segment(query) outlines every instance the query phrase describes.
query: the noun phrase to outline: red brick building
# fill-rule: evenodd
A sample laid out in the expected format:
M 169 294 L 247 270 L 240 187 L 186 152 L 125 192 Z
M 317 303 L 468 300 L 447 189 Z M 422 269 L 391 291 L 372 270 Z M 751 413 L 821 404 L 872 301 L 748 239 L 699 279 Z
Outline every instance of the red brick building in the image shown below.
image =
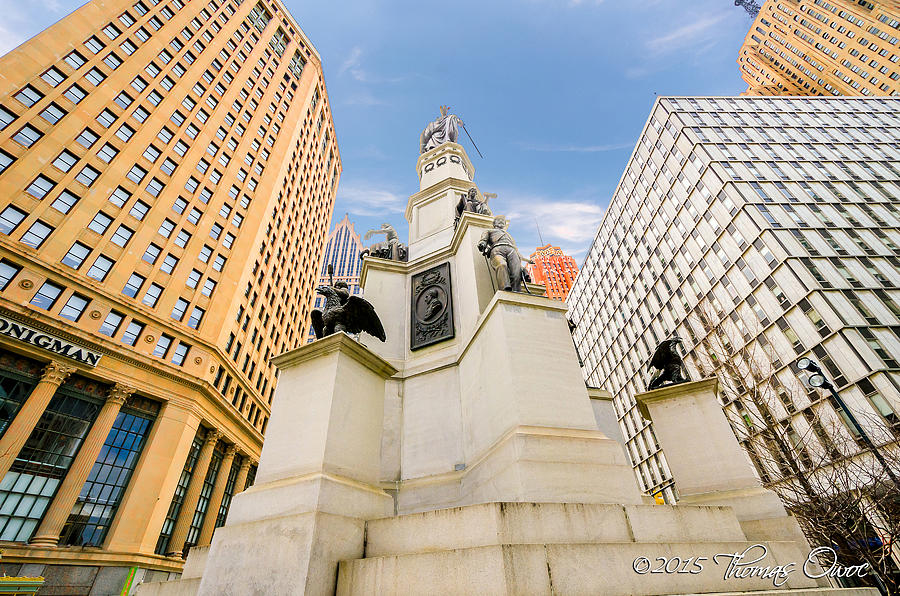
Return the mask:
M 564 254 L 560 248 L 549 244 L 536 248 L 529 258 L 535 263 L 527 267 L 535 284 L 545 284 L 547 291 L 547 297 L 557 300 L 564 301 L 578 273 L 578 268 L 575 259 Z

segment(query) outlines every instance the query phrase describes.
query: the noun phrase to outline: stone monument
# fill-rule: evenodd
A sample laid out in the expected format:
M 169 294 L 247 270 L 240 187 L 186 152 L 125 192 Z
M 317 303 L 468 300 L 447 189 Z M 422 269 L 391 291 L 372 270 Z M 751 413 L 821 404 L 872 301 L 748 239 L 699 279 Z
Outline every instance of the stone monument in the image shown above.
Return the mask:
M 383 343 L 363 335 L 358 342 L 340 331 L 276 357 L 280 375 L 255 485 L 235 496 L 225 525 L 217 530 L 209 548 L 190 552 L 182 580 L 141 586 L 138 595 L 359 594 L 603 594 L 607 595 L 713 593 L 774 590 L 771 578 L 725 579 L 721 569 L 708 568 L 702 573 L 639 573 L 638 562 L 703 557 L 743 551 L 754 544 L 732 507 L 720 505 L 655 506 L 641 495 L 620 442 L 600 430 L 617 428 L 613 412 L 600 390 L 586 388 L 565 316 L 565 304 L 532 294 L 495 289 L 489 263 L 477 248 L 485 234 L 496 230 L 492 216 L 465 210 L 454 226 L 458 197 L 473 188 L 474 169 L 463 147 L 449 140 L 423 150 L 416 165 L 421 189 L 409 198 L 406 213 L 409 231 L 409 262 L 366 258 L 362 264 L 361 285 L 388 332 Z M 767 542 L 766 566 L 805 560 L 809 545 L 779 536 Z M 821 582 L 793 573 L 779 588 L 824 596 Z

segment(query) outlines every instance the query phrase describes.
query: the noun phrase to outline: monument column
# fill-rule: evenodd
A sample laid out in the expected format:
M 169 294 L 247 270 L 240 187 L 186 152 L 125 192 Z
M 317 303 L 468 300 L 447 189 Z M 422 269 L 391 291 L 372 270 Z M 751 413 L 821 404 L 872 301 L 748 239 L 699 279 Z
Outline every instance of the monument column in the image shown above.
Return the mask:
M 0 441 L 0 480 L 8 472 L 12 464 L 31 434 L 54 395 L 57 389 L 76 369 L 57 361 L 51 361 L 44 368 L 42 377 L 7 428 Z
M 134 389 L 117 383 L 109 392 L 105 403 L 94 422 L 77 455 L 41 523 L 30 544 L 43 547 L 52 547 L 57 545 L 66 522 L 111 430 L 121 408 Z
M 197 542 L 197 546 L 204 546 L 210 543 L 213 533 L 218 513 L 227 484 L 236 450 L 235 445 L 230 445 L 226 450 L 218 471 L 205 516 Z
M 183 552 L 184 545 L 208 470 L 214 449 L 218 441 L 222 436 L 221 432 L 215 429 L 209 431 L 206 436 L 190 481 L 187 492 L 169 542 L 169 555 L 181 557 Z

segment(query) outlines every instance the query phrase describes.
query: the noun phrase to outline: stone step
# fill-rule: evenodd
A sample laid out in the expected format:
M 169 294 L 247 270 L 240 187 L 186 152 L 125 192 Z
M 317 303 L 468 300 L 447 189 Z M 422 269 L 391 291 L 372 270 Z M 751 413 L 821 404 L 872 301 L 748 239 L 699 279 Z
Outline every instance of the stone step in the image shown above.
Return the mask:
M 135 594 L 138 596 L 196 596 L 201 580 L 200 578 L 192 578 L 169 581 L 142 583 L 137 586 Z
M 755 543 L 745 541 L 718 542 L 622 543 L 592 543 L 494 545 L 414 554 L 385 556 L 340 562 L 337 595 L 342 596 L 381 595 L 460 595 L 477 594 L 487 596 L 563 594 L 567 595 L 642 596 L 681 594 L 738 593 L 757 592 L 783 594 L 788 590 L 819 588 L 817 581 L 806 577 L 799 569 L 789 574 L 779 592 L 769 577 L 725 578 L 726 561 L 716 565 L 712 559 L 718 553 L 741 553 Z M 636 573 L 632 565 L 637 557 L 645 557 L 654 563 L 657 557 L 688 559 L 692 557 L 706 557 L 699 573 Z M 768 552 L 756 565 L 776 566 L 794 562 L 797 569 L 807 557 L 807 547 L 791 542 L 771 542 L 766 544 Z M 865 596 L 870 594 L 836 591 L 821 594 Z
M 718 506 L 615 505 L 563 503 L 488 503 L 371 520 L 366 525 L 366 557 L 410 554 L 505 544 L 535 544 L 649 542 L 743 542 L 746 538 L 731 508 Z

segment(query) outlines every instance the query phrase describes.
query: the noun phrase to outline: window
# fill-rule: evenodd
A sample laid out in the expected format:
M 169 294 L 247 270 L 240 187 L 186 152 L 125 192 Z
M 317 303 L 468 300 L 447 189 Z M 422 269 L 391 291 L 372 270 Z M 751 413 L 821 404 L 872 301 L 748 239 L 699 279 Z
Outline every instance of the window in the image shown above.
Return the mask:
M 163 287 L 155 283 L 151 283 L 142 299 L 143 303 L 151 307 L 155 307 L 163 291 Z
M 167 238 L 169 238 L 174 230 L 176 224 L 172 221 L 166 218 L 159 227 L 158 232 L 161 235 Z
M 51 207 L 66 215 L 79 200 L 81 198 L 75 195 L 68 190 L 63 190 L 53 202 Z
M 144 329 L 144 325 L 136 321 L 132 320 L 127 326 L 121 338 L 122 343 L 132 346 L 137 342 L 137 340 Z
M 43 94 L 42 94 L 30 85 L 28 85 L 13 96 L 26 107 L 30 107 L 41 100 L 43 98 Z
M 50 310 L 62 292 L 64 288 L 51 282 L 46 281 L 39 289 L 30 302 L 33 305 L 46 310 Z
M 117 187 L 117 189 L 109 196 L 109 201 L 118 207 L 123 207 L 131 197 L 131 193 L 121 187 Z
M 174 338 L 164 334 L 162 334 L 159 339 L 154 350 L 153 355 L 160 358 L 165 358 L 169 350 Z
M 66 254 L 62 259 L 62 263 L 77 270 L 91 252 L 91 248 L 79 242 L 75 242 Z
M 45 120 L 51 124 L 55 124 L 61 120 L 67 113 L 55 103 L 50 103 L 39 115 Z
M 99 138 L 97 134 L 90 130 L 91 129 L 85 128 L 79 135 L 75 140 L 85 148 L 89 148 L 93 146 Z
M 86 63 L 85 58 L 81 54 L 76 51 L 72 51 L 64 58 L 65 62 L 74 70 L 78 69 Z
M 65 79 L 65 75 L 55 67 L 51 67 L 40 76 L 49 86 L 55 87 L 62 83 Z
M 203 287 L 200 292 L 205 296 L 210 297 L 215 289 L 216 283 L 213 279 L 207 279 L 204 283 Z
M 180 321 L 184 318 L 186 311 L 189 304 L 185 299 L 179 298 L 176 303 L 171 313 L 171 318 Z
M 78 157 L 68 151 L 64 150 L 51 164 L 62 172 L 68 172 L 74 165 L 78 161 Z
M 5 261 L 0 261 L 0 290 L 4 290 L 9 283 L 17 274 L 22 268 Z
M 39 131 L 30 125 L 26 124 L 14 135 L 13 139 L 21 145 L 27 148 L 31 146 L 43 136 Z
M 118 149 L 106 142 L 97 153 L 97 155 L 102 161 L 106 163 L 110 163 L 115 157 L 118 153 Z
M 114 263 L 113 260 L 101 254 L 96 259 L 87 272 L 88 276 L 102 282 L 109 272 Z
M 10 205 L 0 213 L 0 231 L 4 234 L 8 235 L 27 217 L 25 212 L 15 207 Z
M 115 311 L 110 311 L 99 329 L 99 333 L 112 337 L 115 335 L 125 316 Z
M 117 27 L 114 24 L 110 23 L 105 26 L 102 30 L 105 35 L 111 40 L 119 36 L 121 33 Z
M 116 136 L 124 142 L 128 142 L 134 133 L 134 129 L 126 124 L 122 124 L 116 132 Z
M 59 315 L 64 318 L 77 322 L 80 318 L 89 302 L 87 298 L 77 294 L 72 294 L 60 311 Z
M 224 247 L 230 249 L 232 246 L 235 239 L 234 235 L 230 233 L 226 233 L 223 239 L 222 243 Z
M 32 225 L 23 235 L 20 239 L 21 242 L 36 249 L 40 247 L 53 230 L 53 228 L 38 219 Z
M 125 92 L 121 92 L 115 97 L 114 102 L 124 109 L 128 108 L 134 100 Z
M 133 235 L 133 231 L 124 225 L 120 225 L 115 232 L 111 238 L 111 242 L 121 247 L 125 247 L 128 242 Z
M 168 144 L 173 137 L 173 133 L 167 128 L 163 127 L 160 131 L 157 136 L 163 143 Z
M 199 307 L 195 306 L 192 311 L 188 321 L 188 326 L 192 328 L 197 329 L 199 326 L 205 313 L 205 310 Z
M 4 172 L 15 160 L 12 156 L 5 152 L 0 149 L 0 173 Z
M 106 76 L 102 71 L 95 67 L 92 67 L 85 75 L 86 80 L 95 86 L 98 86 L 105 80 Z
M 128 178 L 137 184 L 140 184 L 146 175 L 147 174 L 147 170 L 135 164 L 132 167 L 126 175 Z
M 146 250 L 142 258 L 145 261 L 154 265 L 161 252 L 161 248 L 156 245 L 151 243 Z
M 162 265 L 160 266 L 160 270 L 164 273 L 171 274 L 178 262 L 178 258 L 177 258 L 170 254 L 167 254 L 163 261 Z
M 97 122 L 101 124 L 105 128 L 109 128 L 115 121 L 117 117 L 115 113 L 114 113 L 108 109 L 104 109 L 96 118 Z
M 171 158 L 166 158 L 160 166 L 160 170 L 164 173 L 170 176 L 172 175 L 177 167 L 177 163 L 170 159 Z
M 88 228 L 99 234 L 104 234 L 113 219 L 113 218 L 101 211 L 95 215 L 92 221 L 88 224 Z
M 222 270 L 227 259 L 221 255 L 217 255 L 214 261 L 213 266 L 214 271 L 222 271 Z
M 186 231 L 182 229 L 177 235 L 174 242 L 178 246 L 184 248 L 190 239 L 192 235 Z
M 223 230 L 222 226 L 216 223 L 212 227 L 209 234 L 211 238 L 215 239 L 219 238 Z
M 55 182 L 40 174 L 25 190 L 26 193 L 37 199 L 41 199 L 54 188 Z
M 187 278 L 186 285 L 191 288 L 196 288 L 202 276 L 202 272 L 195 269 L 193 269 Z
M 85 98 L 87 94 L 81 87 L 76 84 L 74 84 L 66 90 L 64 94 L 72 103 L 77 104 Z
M 181 366 L 184 362 L 187 355 L 190 349 L 190 345 L 183 343 L 179 343 L 174 352 L 171 362 L 176 365 Z
M 154 177 L 148 183 L 145 190 L 154 197 L 158 197 L 161 193 L 164 188 L 165 188 L 165 184 L 158 179 Z
M 149 145 L 143 153 L 144 158 L 151 162 L 155 162 L 159 157 L 161 153 L 159 149 L 152 145 Z
M 113 53 L 110 53 L 103 59 L 104 63 L 108 66 L 113 70 L 117 69 L 122 63 L 122 60 L 118 56 Z

